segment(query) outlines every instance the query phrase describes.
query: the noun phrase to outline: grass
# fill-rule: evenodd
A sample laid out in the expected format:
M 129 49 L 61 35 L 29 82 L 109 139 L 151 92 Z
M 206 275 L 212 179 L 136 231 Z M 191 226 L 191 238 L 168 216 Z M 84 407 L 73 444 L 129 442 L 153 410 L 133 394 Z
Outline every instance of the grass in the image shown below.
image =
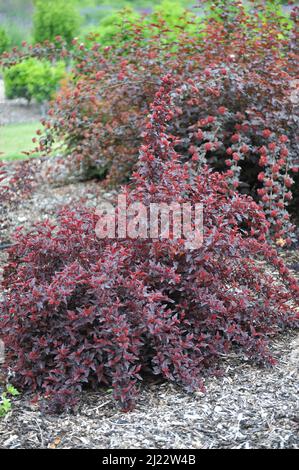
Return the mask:
M 37 129 L 43 128 L 39 121 L 34 121 L 34 122 L 18 124 L 13 124 L 0 127 L 0 159 L 5 160 L 15 160 L 28 158 L 28 156 L 21 153 L 25 151 L 30 151 L 35 147 L 31 139 L 36 136 Z M 37 156 L 37 154 L 33 154 L 33 156 Z

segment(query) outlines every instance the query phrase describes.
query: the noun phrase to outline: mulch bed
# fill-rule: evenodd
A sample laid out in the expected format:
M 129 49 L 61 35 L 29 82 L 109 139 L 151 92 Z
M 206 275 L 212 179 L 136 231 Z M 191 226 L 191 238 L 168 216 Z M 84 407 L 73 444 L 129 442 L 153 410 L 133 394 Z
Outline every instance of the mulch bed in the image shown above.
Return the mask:
M 143 383 L 136 408 L 133 412 L 125 414 L 116 407 L 109 390 L 101 390 L 97 393 L 84 392 L 74 414 L 66 413 L 59 416 L 43 415 L 31 401 L 31 397 L 25 395 L 13 401 L 13 409 L 0 422 L 0 448 L 122 448 L 152 448 L 157 449 L 178 448 L 299 448 L 298 384 L 299 336 L 289 332 L 274 339 L 271 343 L 273 353 L 278 360 L 277 366 L 267 369 L 259 368 L 232 355 L 223 360 L 224 377 L 206 379 L 206 393 L 187 394 L 178 387 L 168 383 L 150 380 Z M 105 190 L 96 180 L 56 187 L 45 184 L 38 186 L 31 196 L 6 213 L 1 235 L 2 240 L 10 240 L 16 227 L 22 224 L 27 231 L 34 222 L 49 217 L 55 219 L 58 210 L 65 205 L 73 207 L 82 202 L 91 207 L 97 207 L 103 199 L 110 201 L 114 194 Z M 287 264 L 298 274 L 299 260 L 299 250 L 284 251 Z M 6 250 L 0 250 L 0 272 L 6 260 Z
M 84 393 L 75 414 L 65 413 L 59 416 L 42 415 L 26 396 L 14 402 L 13 409 L 0 423 L 0 448 L 82 448 L 115 449 L 144 448 L 162 449 L 249 448 L 297 448 L 299 444 L 298 385 L 299 338 L 292 334 L 288 334 L 273 341 L 272 348 L 279 361 L 275 367 L 270 369 L 262 369 L 246 363 L 241 364 L 237 358 L 230 357 L 223 362 L 225 375 L 220 378 L 209 378 L 206 382 L 206 393 L 187 394 L 177 387 L 168 383 L 144 384 L 135 411 L 126 414 L 116 409 L 110 392 Z

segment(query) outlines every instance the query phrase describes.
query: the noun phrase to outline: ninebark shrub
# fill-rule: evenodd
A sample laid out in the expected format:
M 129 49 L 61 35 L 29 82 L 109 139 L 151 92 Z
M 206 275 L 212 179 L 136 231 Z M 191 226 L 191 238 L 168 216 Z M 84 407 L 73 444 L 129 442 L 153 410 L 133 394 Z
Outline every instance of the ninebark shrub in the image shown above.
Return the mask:
M 241 356 L 265 365 L 273 364 L 274 360 L 268 348 L 268 338 L 287 327 L 298 327 L 299 286 L 266 238 L 269 224 L 262 209 L 249 196 L 240 194 L 231 189 L 224 174 L 213 172 L 205 164 L 199 173 L 193 167 L 194 161 L 183 163 L 175 149 L 179 139 L 168 132 L 170 122 L 173 118 L 173 107 L 180 90 L 171 76 L 165 76 L 152 104 L 145 128 L 137 167 L 131 186 L 125 190 L 129 202 L 142 202 L 146 207 L 153 202 L 203 203 L 204 209 L 204 239 L 202 247 L 192 251 L 185 246 L 185 240 L 176 238 L 101 240 L 96 237 L 97 216 L 83 209 L 63 211 L 56 226 L 46 222 L 39 224 L 28 234 L 18 233 L 4 275 L 5 298 L 0 307 L 0 331 L 6 345 L 7 363 L 12 372 L 11 380 L 19 389 L 26 389 L 44 396 L 43 404 L 51 411 L 61 411 L 75 405 L 80 391 L 85 387 L 112 386 L 115 398 L 125 411 L 133 408 L 143 374 L 151 372 L 181 385 L 188 391 L 203 389 L 203 379 L 206 374 L 219 373 L 220 359 L 233 349 Z
M 254 8 L 242 6 L 236 1 L 214 1 L 200 27 L 190 16 L 192 34 L 183 27 L 181 33 L 176 30 L 176 38 L 171 43 L 168 25 L 157 16 L 156 22 L 145 26 L 144 19 L 116 37 L 114 45 L 104 48 L 93 39 L 87 44 L 74 43 L 74 49 L 71 53 L 59 37 L 54 44 L 31 46 L 2 57 L 4 67 L 32 55 L 39 57 L 71 56 L 74 64 L 73 77 L 58 95 L 49 112 L 49 118 L 44 121 L 45 131 L 40 140 L 38 150 L 46 153 L 52 151 L 54 143 L 60 142 L 65 155 L 64 163 L 83 178 L 93 177 L 106 178 L 107 183 L 127 182 L 136 164 L 143 131 L 151 103 L 161 83 L 161 77 L 168 72 L 177 77 L 183 88 L 195 83 L 196 97 L 181 101 L 181 117 L 177 113 L 169 131 L 184 136 L 185 142 L 180 150 L 185 161 L 191 126 L 206 122 L 203 143 L 209 145 L 212 123 L 208 121 L 223 115 L 217 122 L 217 134 L 220 145 L 209 149 L 207 162 L 212 169 L 222 172 L 227 170 L 225 160 L 232 160 L 233 182 L 240 191 L 249 194 L 265 208 L 277 240 L 288 241 L 290 228 L 286 209 L 292 197 L 293 177 L 299 166 L 298 141 L 298 8 L 294 8 L 290 20 L 280 15 L 279 11 L 265 8 L 264 2 L 254 2 Z M 241 142 L 231 140 L 241 135 Z

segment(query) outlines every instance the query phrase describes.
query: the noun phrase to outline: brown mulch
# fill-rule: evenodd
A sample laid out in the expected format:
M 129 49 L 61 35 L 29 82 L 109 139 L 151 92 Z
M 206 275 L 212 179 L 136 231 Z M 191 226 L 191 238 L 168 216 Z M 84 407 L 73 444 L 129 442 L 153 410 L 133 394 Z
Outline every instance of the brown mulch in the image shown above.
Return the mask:
M 231 355 L 223 361 L 224 376 L 220 378 L 208 378 L 205 383 L 206 393 L 187 394 L 178 387 L 168 383 L 143 383 L 135 411 L 125 414 L 116 407 L 109 390 L 101 390 L 97 393 L 85 392 L 74 414 L 65 413 L 60 416 L 43 415 L 26 395 L 13 400 L 13 408 L 0 422 L 0 448 L 121 448 L 151 448 L 158 449 L 177 448 L 198 449 L 205 448 L 299 448 L 298 364 L 299 354 L 299 336 L 294 333 L 287 333 L 276 338 L 271 342 L 273 353 L 279 362 L 273 368 L 262 369 Z M 91 181 L 56 187 L 45 184 L 39 186 L 28 199 L 6 213 L 1 238 L 9 241 L 16 227 L 23 224 L 25 230 L 29 229 L 35 221 L 56 217 L 57 211 L 65 205 L 73 207 L 82 201 L 90 207 L 96 207 L 104 199 L 110 200 L 114 194 L 107 192 L 99 182 Z M 291 250 L 283 253 L 288 265 L 298 274 L 299 250 Z M 6 250 L 0 250 L 0 272 L 6 260 Z
M 224 363 L 225 375 L 221 378 L 209 378 L 206 382 L 206 393 L 187 394 L 177 387 L 168 383 L 143 385 L 135 411 L 124 414 L 116 408 L 109 391 L 100 391 L 96 393 L 84 393 L 75 414 L 64 413 L 60 416 L 43 415 L 25 396 L 14 402 L 12 411 L 0 421 L 0 448 L 71 448 L 126 449 L 130 448 L 159 449 L 252 448 L 299 448 L 298 383 L 299 338 L 292 334 L 288 334 L 273 341 L 273 352 L 279 359 L 278 364 L 270 369 L 262 369 L 246 363 L 240 364 L 237 358 L 230 357 Z

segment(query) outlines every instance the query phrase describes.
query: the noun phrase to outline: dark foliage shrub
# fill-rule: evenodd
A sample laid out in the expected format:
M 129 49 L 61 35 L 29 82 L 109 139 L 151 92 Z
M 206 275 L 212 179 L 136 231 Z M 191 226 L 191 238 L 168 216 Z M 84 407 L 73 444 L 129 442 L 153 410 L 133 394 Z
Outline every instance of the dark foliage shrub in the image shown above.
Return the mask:
M 273 248 L 265 240 L 268 228 L 264 212 L 249 196 L 241 195 L 230 189 L 225 176 L 210 170 L 205 165 L 198 174 L 193 161 L 182 164 L 176 150 L 177 138 L 168 133 L 168 125 L 173 116 L 173 102 L 180 93 L 170 76 L 165 76 L 155 98 L 143 137 L 137 170 L 134 174 L 132 186 L 126 190 L 129 202 L 142 202 L 147 208 L 150 203 L 188 202 L 204 204 L 204 239 L 202 247 L 191 251 L 185 246 L 185 240 L 176 238 L 101 240 L 95 234 L 98 217 L 82 209 L 77 211 L 65 210 L 55 226 L 48 222 L 37 225 L 29 235 L 18 233 L 4 273 L 5 297 L 0 309 L 0 330 L 7 349 L 7 364 L 12 368 L 14 385 L 46 396 L 44 403 L 51 411 L 59 411 L 75 405 L 79 392 L 86 386 L 112 385 L 115 398 L 125 410 L 132 409 L 142 375 L 151 372 L 181 385 L 190 391 L 203 387 L 203 375 L 219 372 L 220 359 L 233 349 L 241 356 L 268 365 L 274 362 L 268 348 L 268 338 L 287 327 L 298 326 L 299 287 Z
M 271 232 L 278 243 L 291 243 L 293 228 L 287 208 L 293 197 L 291 190 L 294 182 L 292 175 L 296 175 L 298 170 L 296 162 L 292 167 L 290 160 L 290 139 L 284 134 L 280 134 L 274 129 L 263 127 L 269 123 L 261 119 L 250 120 L 249 106 L 254 100 L 250 91 L 250 84 L 243 83 L 242 88 L 237 85 L 241 74 L 227 67 L 206 70 L 204 76 L 193 80 L 189 79 L 179 90 L 174 101 L 173 110 L 173 118 L 169 121 L 168 130 L 180 139 L 175 149 L 179 152 L 182 161 L 187 161 L 191 158 L 199 173 L 205 164 L 224 174 L 231 188 L 238 189 L 241 193 L 250 194 L 259 201 L 264 210 L 271 227 Z M 260 85 L 256 79 L 256 92 Z M 264 109 L 260 106 L 260 116 Z M 293 142 L 297 137 L 292 134 Z
M 276 10 L 266 9 L 262 2 L 254 2 L 254 11 L 248 11 L 236 1 L 224 2 L 219 0 L 207 13 L 208 20 L 191 32 L 183 29 L 176 40 L 169 42 L 169 31 L 162 19 L 156 18 L 156 22 L 148 26 L 143 19 L 130 29 L 130 41 L 126 30 L 124 43 L 121 31 L 117 41 L 106 49 L 93 41 L 89 44 L 76 44 L 72 56 L 74 63 L 73 79 L 61 91 L 50 110 L 39 150 L 51 153 L 54 141 L 62 143 L 68 157 L 65 162 L 84 177 L 106 177 L 107 183 L 126 182 L 135 167 L 145 122 L 154 96 L 161 83 L 161 76 L 168 72 L 176 75 L 184 88 L 190 81 L 195 84 L 197 97 L 181 101 L 182 116 L 176 116 L 169 130 L 185 139 L 184 145 L 179 149 L 185 162 L 190 139 L 189 128 L 197 123 L 224 114 L 218 121 L 217 138 L 222 145 L 209 150 L 207 162 L 215 171 L 227 171 L 225 160 L 233 159 L 232 154 L 243 148 L 238 165 L 233 164 L 234 182 L 240 191 L 250 194 L 265 207 L 277 239 L 284 243 L 290 230 L 286 208 L 292 196 L 293 170 L 298 171 L 299 162 L 298 145 L 298 82 L 296 78 L 298 66 L 298 8 L 293 10 L 291 20 L 283 17 Z M 56 44 L 30 47 L 3 58 L 3 65 L 9 65 L 29 55 L 52 57 L 56 55 L 68 56 L 69 51 L 57 38 Z M 213 125 L 206 123 L 203 144 L 209 144 Z M 232 135 L 242 133 L 242 142 L 231 142 Z M 272 179 L 276 180 L 274 193 L 272 186 L 263 187 Z M 280 144 L 274 148 L 274 140 Z
M 25 198 L 30 193 L 32 188 L 34 185 L 34 180 L 35 166 L 34 162 L 28 161 L 24 161 L 16 163 L 12 166 L 12 164 L 4 161 L 0 161 L 0 191 L 1 209 L 8 205 L 12 205 L 20 198 L 18 197 Z

